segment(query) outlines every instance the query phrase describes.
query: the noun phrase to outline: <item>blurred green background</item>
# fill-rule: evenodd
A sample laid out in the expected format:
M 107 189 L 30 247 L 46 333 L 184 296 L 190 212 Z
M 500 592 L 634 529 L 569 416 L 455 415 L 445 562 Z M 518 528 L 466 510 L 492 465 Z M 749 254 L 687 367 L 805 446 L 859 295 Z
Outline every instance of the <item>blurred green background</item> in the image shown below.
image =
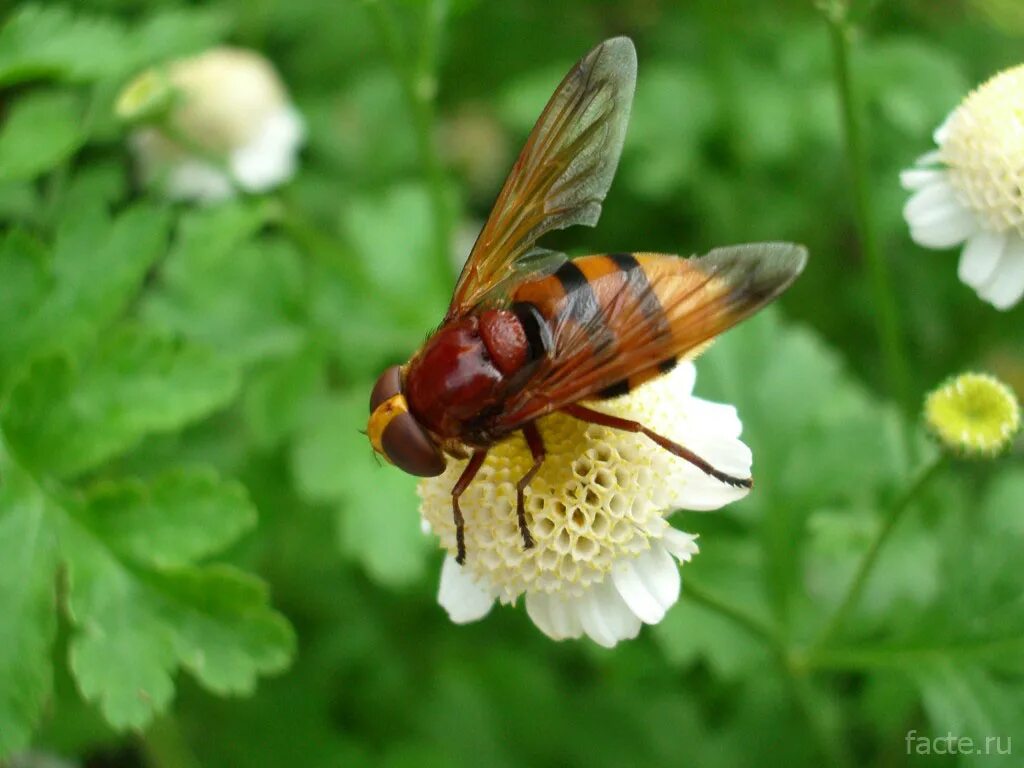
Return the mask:
M 926 391 L 962 368 L 990 369 L 1024 391 L 1024 307 L 999 314 L 956 279 L 956 254 L 916 248 L 904 227 L 898 173 L 931 147 L 931 133 L 972 86 L 1022 58 L 1024 15 L 1013 0 L 925 0 L 853 3 L 850 69 L 861 109 L 870 215 L 892 280 L 911 383 L 905 397 L 890 397 L 874 324 L 879 308 L 861 252 L 828 23 L 812 1 L 553 2 L 229 0 L 205 3 L 84 0 L 71 6 L 6 4 L 0 40 L 0 431 L 0 763 L 40 767 L 55 755 L 88 766 L 491 766 L 1019 764 L 1024 750 L 1024 479 L 1021 455 L 945 470 L 893 533 L 852 616 L 823 647 L 811 647 L 914 469 L 899 444 Z M 614 649 L 548 640 L 519 609 L 499 608 L 477 625 L 454 627 L 434 599 L 442 553 L 419 530 L 413 480 L 375 464 L 363 434 L 369 388 L 383 366 L 405 360 L 442 316 L 455 272 L 532 123 L 569 65 L 600 40 L 621 33 L 635 39 L 640 65 L 634 112 L 619 172 L 598 227 L 557 233 L 547 244 L 574 254 L 633 249 L 690 254 L 728 243 L 777 238 L 808 244 L 812 262 L 780 307 L 727 335 L 698 364 L 698 394 L 738 405 L 759 483 L 750 498 L 717 514 L 677 513 L 675 525 L 701 534 L 702 554 L 683 570 L 683 598 L 662 623 Z M 256 49 L 275 62 L 308 126 L 298 175 L 279 191 L 204 208 L 169 204 L 133 184 L 131 159 L 112 105 L 121 87 L 143 68 L 223 42 Z M 1011 738 L 1016 756 L 908 756 L 905 734 Z

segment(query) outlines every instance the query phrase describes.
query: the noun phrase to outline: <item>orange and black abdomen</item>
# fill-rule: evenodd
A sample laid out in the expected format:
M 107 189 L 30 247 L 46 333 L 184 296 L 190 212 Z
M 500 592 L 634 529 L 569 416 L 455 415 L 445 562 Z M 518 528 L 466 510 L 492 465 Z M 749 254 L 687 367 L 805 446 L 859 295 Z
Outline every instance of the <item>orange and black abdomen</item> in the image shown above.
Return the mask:
M 666 270 L 693 271 L 682 258 L 655 254 L 615 253 L 583 257 L 565 262 L 551 275 L 522 284 L 513 293 L 514 306 L 532 305 L 543 318 L 556 345 L 550 354 L 557 359 L 568 351 L 595 356 L 590 365 L 599 364 L 602 370 L 602 387 L 587 393 L 583 397 L 611 398 L 625 394 L 646 381 L 673 369 L 680 351 L 666 307 L 676 300 L 672 280 L 666 280 Z M 641 357 L 620 354 L 627 348 L 646 350 Z

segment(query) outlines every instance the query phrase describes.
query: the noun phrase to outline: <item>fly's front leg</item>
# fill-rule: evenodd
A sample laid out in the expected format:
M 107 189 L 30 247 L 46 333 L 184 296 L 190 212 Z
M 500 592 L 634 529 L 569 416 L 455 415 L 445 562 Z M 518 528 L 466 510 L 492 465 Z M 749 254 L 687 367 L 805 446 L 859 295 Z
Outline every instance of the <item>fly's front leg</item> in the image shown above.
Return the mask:
M 752 478 L 738 478 L 718 470 L 707 461 L 685 447 L 654 432 L 638 422 L 618 417 L 588 408 L 574 403 L 561 410 L 567 414 L 582 421 L 624 431 L 644 434 L 660 446 L 695 466 L 707 474 L 733 487 L 751 488 L 753 484 Z
M 517 518 L 520 531 L 522 536 L 524 548 L 528 549 L 534 547 L 534 541 L 527 524 L 525 513 L 524 491 L 541 467 L 545 459 L 546 453 L 543 440 L 535 424 L 531 422 L 522 428 L 522 432 L 533 457 L 533 465 L 520 479 L 517 483 Z
M 465 525 L 458 499 L 470 484 L 480 469 L 487 455 L 487 448 L 477 450 L 473 453 L 469 461 L 452 490 L 453 516 L 456 528 L 457 555 L 455 560 L 459 565 L 463 565 L 466 557 L 465 536 Z

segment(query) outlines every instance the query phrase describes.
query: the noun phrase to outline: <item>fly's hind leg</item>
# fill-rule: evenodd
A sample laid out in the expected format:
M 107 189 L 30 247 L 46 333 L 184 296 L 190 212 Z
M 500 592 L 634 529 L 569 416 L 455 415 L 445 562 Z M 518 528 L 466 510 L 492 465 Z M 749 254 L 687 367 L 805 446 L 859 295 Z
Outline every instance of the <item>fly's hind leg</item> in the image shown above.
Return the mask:
M 575 404 L 562 408 L 563 412 L 582 421 L 592 423 L 614 429 L 636 433 L 642 433 L 659 445 L 675 455 L 687 461 L 710 476 L 733 487 L 751 488 L 753 484 L 752 478 L 738 478 L 721 471 L 687 448 L 656 433 L 638 422 L 614 416 L 579 405 Z
M 534 547 L 534 541 L 527 524 L 525 510 L 524 491 L 541 467 L 545 459 L 546 453 L 543 440 L 535 424 L 531 422 L 522 428 L 522 432 L 533 457 L 533 465 L 520 479 L 517 483 L 517 519 L 523 542 L 524 548 L 528 549 Z
M 456 528 L 457 556 L 456 561 L 459 565 L 463 565 L 466 557 L 465 534 L 465 525 L 459 502 L 459 498 L 468 487 L 480 469 L 487 454 L 487 449 L 481 449 L 474 452 L 469 461 L 452 490 L 453 517 Z

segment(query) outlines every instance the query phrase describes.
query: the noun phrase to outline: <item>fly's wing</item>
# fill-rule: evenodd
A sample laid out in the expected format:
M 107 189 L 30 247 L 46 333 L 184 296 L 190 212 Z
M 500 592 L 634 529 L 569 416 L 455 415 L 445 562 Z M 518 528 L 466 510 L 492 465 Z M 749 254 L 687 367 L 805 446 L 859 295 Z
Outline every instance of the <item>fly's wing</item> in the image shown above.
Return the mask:
M 697 258 L 647 254 L 589 257 L 572 261 L 548 279 L 559 279 L 562 295 L 547 321 L 551 332 L 551 352 L 516 393 L 509 397 L 493 426 L 504 432 L 572 403 L 615 389 L 636 374 L 656 371 L 659 365 L 688 354 L 766 305 L 783 292 L 802 271 L 808 255 L 803 247 L 782 243 L 762 243 L 721 248 Z M 530 299 L 528 286 L 518 293 L 516 298 Z
M 548 102 L 511 171 L 458 279 L 446 321 L 468 313 L 499 283 L 506 283 L 517 270 L 517 262 L 532 251 L 535 243 L 544 233 L 576 224 L 595 225 L 620 157 L 632 102 L 636 76 L 636 53 L 629 38 L 619 37 L 602 42 L 572 68 Z

